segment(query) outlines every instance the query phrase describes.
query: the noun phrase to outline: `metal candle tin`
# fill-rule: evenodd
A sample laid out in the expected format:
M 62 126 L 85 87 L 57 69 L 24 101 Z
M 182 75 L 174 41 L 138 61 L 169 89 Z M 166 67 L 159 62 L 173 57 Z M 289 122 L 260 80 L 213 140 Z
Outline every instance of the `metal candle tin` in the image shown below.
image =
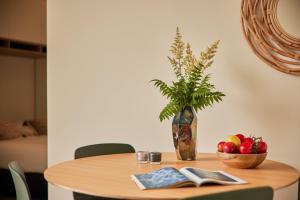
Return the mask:
M 149 160 L 149 152 L 147 151 L 138 151 L 136 154 L 136 158 L 138 163 L 147 163 Z
M 150 152 L 149 158 L 150 162 L 150 164 L 160 164 L 161 162 L 161 155 L 163 155 L 159 152 Z

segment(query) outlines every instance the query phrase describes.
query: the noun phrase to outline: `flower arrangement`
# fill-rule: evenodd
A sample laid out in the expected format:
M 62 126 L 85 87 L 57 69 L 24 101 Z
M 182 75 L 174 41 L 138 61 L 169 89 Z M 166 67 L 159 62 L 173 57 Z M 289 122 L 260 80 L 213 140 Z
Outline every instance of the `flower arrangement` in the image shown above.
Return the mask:
M 194 108 L 196 112 L 203 109 L 208 106 L 212 106 L 214 102 L 220 102 L 225 95 L 222 92 L 214 91 L 214 85 L 209 83 L 210 78 L 210 74 L 205 75 L 205 70 L 212 65 L 215 54 L 218 47 L 219 41 L 217 41 L 210 46 L 197 57 L 193 54 L 190 43 L 185 44 L 182 40 L 182 36 L 177 26 L 175 38 L 170 50 L 173 56 L 168 58 L 176 76 L 176 80 L 172 82 L 172 85 L 168 85 L 164 82 L 158 79 L 151 80 L 157 88 L 159 88 L 160 92 L 169 99 L 169 103 L 164 107 L 159 116 L 160 122 L 174 116 L 183 110 L 187 106 Z

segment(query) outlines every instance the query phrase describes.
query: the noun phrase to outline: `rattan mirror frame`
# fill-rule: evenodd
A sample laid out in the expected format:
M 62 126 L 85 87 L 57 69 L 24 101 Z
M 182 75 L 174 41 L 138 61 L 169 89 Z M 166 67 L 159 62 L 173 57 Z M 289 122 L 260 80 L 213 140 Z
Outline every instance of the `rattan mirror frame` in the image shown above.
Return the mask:
M 285 73 L 300 76 L 300 38 L 297 38 L 287 33 L 280 25 L 278 21 L 277 14 L 277 7 L 279 0 L 242 0 L 241 9 L 241 20 L 243 32 L 246 39 L 248 43 L 256 55 L 266 63 L 277 70 Z

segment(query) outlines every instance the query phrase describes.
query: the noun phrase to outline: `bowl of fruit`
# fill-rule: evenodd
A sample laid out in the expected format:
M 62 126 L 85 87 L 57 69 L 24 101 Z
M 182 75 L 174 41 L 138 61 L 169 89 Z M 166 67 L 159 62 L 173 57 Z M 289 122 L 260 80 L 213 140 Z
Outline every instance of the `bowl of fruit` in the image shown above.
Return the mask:
M 227 141 L 222 141 L 218 143 L 217 148 L 218 149 L 217 154 L 218 159 L 222 161 L 226 165 L 230 167 L 244 169 L 256 168 L 259 165 L 264 161 L 267 155 L 267 142 L 263 141 L 262 137 L 253 137 L 255 136 L 246 137 L 242 134 L 237 134 L 235 135 L 229 135 L 226 140 Z

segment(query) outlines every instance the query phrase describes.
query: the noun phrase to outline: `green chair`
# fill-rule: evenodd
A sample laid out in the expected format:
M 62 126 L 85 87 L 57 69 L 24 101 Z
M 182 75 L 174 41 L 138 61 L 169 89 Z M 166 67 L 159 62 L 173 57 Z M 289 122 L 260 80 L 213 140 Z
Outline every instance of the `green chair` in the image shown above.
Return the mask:
M 79 148 L 75 150 L 75 159 L 77 159 L 87 157 L 112 154 L 129 153 L 135 153 L 135 149 L 130 145 L 129 144 L 115 143 L 104 143 L 102 144 L 97 144 L 85 146 Z M 82 193 L 73 192 L 73 194 L 74 200 L 108 200 L 113 198 L 111 198 L 97 197 L 89 195 L 81 194 Z
M 298 200 L 300 200 L 300 176 L 298 179 Z
M 16 192 L 17 200 L 31 200 L 31 196 L 30 193 L 26 180 L 24 173 L 22 169 L 19 164 L 15 161 L 14 161 L 10 163 L 9 162 L 8 166 L 12 176 L 15 187 Z
M 201 196 L 198 196 L 186 198 L 183 200 L 272 200 L 273 198 L 273 189 L 269 187 L 258 187 L 256 188 L 244 189 L 233 191 L 226 192 L 213 194 Z

